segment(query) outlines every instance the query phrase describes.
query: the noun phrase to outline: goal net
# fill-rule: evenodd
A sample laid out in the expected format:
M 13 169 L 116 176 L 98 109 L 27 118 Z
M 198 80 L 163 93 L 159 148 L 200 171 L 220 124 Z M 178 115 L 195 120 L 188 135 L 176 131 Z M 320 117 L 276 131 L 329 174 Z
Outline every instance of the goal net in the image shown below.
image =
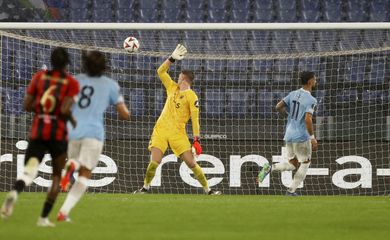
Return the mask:
M 50 68 L 50 51 L 57 46 L 66 47 L 71 55 L 70 73 L 76 74 L 81 72 L 81 54 L 83 50 L 99 49 L 105 53 L 109 67 L 106 73 L 120 84 L 126 103 L 131 110 L 132 120 L 128 122 L 120 121 L 114 108 L 109 108 L 105 116 L 106 138 L 103 154 L 90 182 L 89 192 L 129 193 L 142 186 L 145 171 L 150 158 L 147 148 L 153 127 L 164 105 L 165 91 L 155 72 L 179 42 L 185 44 L 190 54 L 182 61 L 177 61 L 168 73 L 176 80 L 182 68 L 193 70 L 195 74 L 194 89 L 200 100 L 201 142 L 205 153 L 196 159 L 204 171 L 211 187 L 220 190 L 225 194 L 282 194 L 292 181 L 293 172 L 271 174 L 261 185 L 255 182 L 260 167 L 266 162 L 274 163 L 287 160 L 283 140 L 283 136 L 286 119 L 275 112 L 274 105 L 291 91 L 300 88 L 298 76 L 300 71 L 306 70 L 315 72 L 319 79 L 313 95 L 318 99 L 318 107 L 314 116 L 315 134 L 319 142 L 319 150 L 313 153 L 312 163 L 300 192 L 305 195 L 381 195 L 390 193 L 390 124 L 389 101 L 390 31 L 385 29 L 288 30 L 230 30 L 182 30 L 188 27 L 177 30 L 144 30 L 138 25 L 132 30 L 87 30 L 41 29 L 1 30 L 1 72 L 1 133 L 0 191 L 9 191 L 17 175 L 23 171 L 23 162 L 32 116 L 22 110 L 22 101 L 26 88 L 34 72 L 45 67 Z M 152 183 L 152 193 L 204 193 L 189 169 L 168 150 Z M 28 191 L 45 191 L 50 183 L 50 156 L 46 156 L 40 167 L 39 176 Z M 141 45 L 139 53 L 129 54 L 123 50 L 123 40 L 129 36 L 137 37 Z M 190 124 L 187 133 L 192 134 Z

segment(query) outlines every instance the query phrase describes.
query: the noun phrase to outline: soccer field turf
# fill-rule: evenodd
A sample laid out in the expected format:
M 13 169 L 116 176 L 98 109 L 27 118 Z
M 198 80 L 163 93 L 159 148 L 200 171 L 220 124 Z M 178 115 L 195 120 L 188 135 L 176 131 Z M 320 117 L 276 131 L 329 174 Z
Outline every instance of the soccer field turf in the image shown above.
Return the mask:
M 76 207 L 71 215 L 72 223 L 58 223 L 55 229 L 38 228 L 35 224 L 42 207 L 45 196 L 43 193 L 23 193 L 20 197 L 15 209 L 14 214 L 9 220 L 0 222 L 0 239 L 12 240 L 17 239 L 66 239 L 70 240 L 105 239 L 239 239 L 352 239 L 390 239 L 390 197 L 314 197 L 258 196 L 241 196 L 169 195 L 87 194 Z M 54 221 L 58 209 L 64 200 L 65 195 L 61 194 L 50 217 Z M 0 193 L 1 201 L 5 198 L 5 193 Z

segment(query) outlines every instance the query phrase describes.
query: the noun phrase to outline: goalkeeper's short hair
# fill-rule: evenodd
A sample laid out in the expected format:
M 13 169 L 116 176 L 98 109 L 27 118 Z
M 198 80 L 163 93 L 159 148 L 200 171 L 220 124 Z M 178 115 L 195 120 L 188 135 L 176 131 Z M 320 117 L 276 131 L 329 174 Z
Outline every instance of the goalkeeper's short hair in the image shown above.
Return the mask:
M 182 70 L 181 73 L 187 77 L 189 81 L 189 82 L 192 86 L 195 77 L 193 71 L 185 69 L 186 70 Z

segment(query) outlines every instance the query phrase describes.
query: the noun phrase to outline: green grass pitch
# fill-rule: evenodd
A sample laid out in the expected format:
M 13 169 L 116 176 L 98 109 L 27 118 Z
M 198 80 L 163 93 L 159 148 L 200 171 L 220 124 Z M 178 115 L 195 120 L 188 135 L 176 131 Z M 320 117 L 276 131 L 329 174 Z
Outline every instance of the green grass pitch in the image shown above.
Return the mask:
M 57 223 L 56 228 L 38 228 L 35 224 L 41 210 L 45 196 L 43 193 L 23 193 L 20 197 L 14 210 L 14 214 L 9 220 L 0 222 L 0 238 L 9 240 L 20 239 L 32 240 L 37 239 L 47 239 L 88 240 L 107 239 L 111 240 L 124 239 L 235 239 L 243 240 L 248 239 L 265 239 L 269 240 L 282 239 L 333 239 L 389 239 L 390 233 L 390 197 L 317 197 L 255 196 L 239 196 L 173 195 L 161 195 L 157 194 L 143 195 L 117 194 L 87 194 L 75 208 L 71 215 L 72 223 Z M 54 220 L 58 209 L 64 200 L 65 195 L 61 194 L 50 216 Z M 4 198 L 6 193 L 0 193 L 1 202 Z

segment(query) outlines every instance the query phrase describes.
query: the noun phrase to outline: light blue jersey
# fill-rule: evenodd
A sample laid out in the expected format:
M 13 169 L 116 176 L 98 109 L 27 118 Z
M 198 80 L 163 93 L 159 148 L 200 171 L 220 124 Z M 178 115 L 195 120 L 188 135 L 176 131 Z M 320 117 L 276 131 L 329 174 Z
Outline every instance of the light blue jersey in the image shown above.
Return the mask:
M 310 113 L 313 114 L 315 110 L 317 104 L 317 100 L 312 96 L 310 92 L 305 90 L 302 88 L 297 90 L 290 92 L 283 100 L 286 106 L 288 113 L 288 119 L 284 139 L 287 142 L 303 142 L 309 140 L 310 138 L 309 134 L 306 127 L 305 118 L 306 113 Z
M 105 76 L 97 77 L 90 77 L 85 74 L 79 74 L 74 77 L 79 81 L 80 87 L 80 92 L 78 96 L 78 100 L 74 105 L 72 111 L 73 115 L 77 122 L 77 126 L 75 129 L 68 123 L 69 136 L 70 140 L 77 140 L 87 138 L 92 138 L 104 141 L 105 134 L 104 131 L 104 111 L 111 105 L 115 105 L 124 101 L 122 96 L 120 93 L 120 88 L 117 82 L 112 79 Z

